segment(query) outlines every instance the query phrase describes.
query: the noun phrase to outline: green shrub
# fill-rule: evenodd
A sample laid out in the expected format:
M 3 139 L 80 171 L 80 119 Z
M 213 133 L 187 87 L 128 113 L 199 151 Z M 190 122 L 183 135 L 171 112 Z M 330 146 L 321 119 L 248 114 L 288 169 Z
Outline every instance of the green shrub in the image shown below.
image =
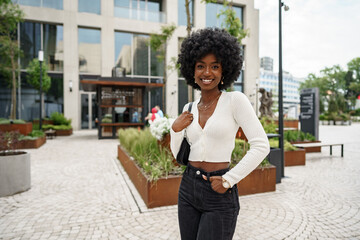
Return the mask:
M 55 112 L 54 111 L 51 115 L 50 119 L 52 120 L 54 125 L 66 125 L 70 126 L 71 124 L 71 119 L 66 119 L 62 113 Z
M 11 124 L 9 123 L 18 124 L 25 124 L 26 122 L 26 121 L 19 119 L 12 120 L 3 118 L 1 119 L 0 120 L 0 124 Z
M 314 141 L 316 140 L 314 136 L 309 133 L 305 133 L 299 130 L 295 130 L 297 131 L 285 131 L 284 134 L 284 138 L 285 140 L 290 142 L 303 141 Z
M 28 136 L 37 138 L 44 137 L 45 135 L 45 133 L 43 131 L 39 130 L 33 130 L 32 132 L 28 134 Z
M 284 143 L 284 151 L 294 151 L 298 149 L 289 142 L 285 140 Z M 279 141 L 274 139 L 270 139 L 269 142 L 270 143 L 270 147 L 275 148 L 279 148 Z
M 233 152 L 232 151 L 231 162 L 230 167 L 232 168 L 233 167 L 243 158 L 249 148 L 250 144 L 245 141 L 240 139 L 236 139 L 235 142 L 235 146 Z M 266 158 L 261 162 L 260 166 L 263 167 L 264 167 L 270 164 Z
M 56 130 L 68 130 L 72 129 L 72 126 L 70 125 L 58 125 L 46 124 L 48 125 L 43 125 L 42 128 L 43 130 L 47 130 L 51 129 Z
M 277 125 L 273 122 L 275 121 L 266 117 L 263 117 L 260 121 L 266 133 L 277 133 Z
M 147 127 L 145 130 L 138 130 L 134 128 L 129 128 L 125 129 L 119 129 L 118 134 L 121 146 L 134 158 L 134 160 L 149 178 L 150 180 L 155 181 L 162 177 L 166 177 L 170 174 L 182 174 L 183 168 L 174 165 L 173 160 L 172 154 L 169 150 L 165 148 L 159 147 L 158 143 L 155 137 L 154 138 Z

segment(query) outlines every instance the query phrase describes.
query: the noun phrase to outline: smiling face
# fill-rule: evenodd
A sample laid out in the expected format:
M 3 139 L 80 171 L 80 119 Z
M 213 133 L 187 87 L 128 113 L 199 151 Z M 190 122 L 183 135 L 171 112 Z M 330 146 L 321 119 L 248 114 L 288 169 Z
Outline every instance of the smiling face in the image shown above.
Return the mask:
M 195 81 L 199 86 L 202 90 L 207 90 L 218 89 L 218 84 L 220 83 L 222 76 L 222 67 L 220 62 L 218 62 L 214 54 L 210 53 L 195 63 L 195 73 L 194 75 Z

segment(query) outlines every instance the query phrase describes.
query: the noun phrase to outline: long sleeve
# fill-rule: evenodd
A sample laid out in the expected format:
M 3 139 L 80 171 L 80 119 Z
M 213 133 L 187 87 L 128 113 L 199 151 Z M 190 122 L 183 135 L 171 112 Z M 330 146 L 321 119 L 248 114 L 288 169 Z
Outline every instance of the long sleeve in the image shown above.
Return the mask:
M 170 134 L 170 148 L 173 155 L 176 159 L 176 157 L 180 149 L 181 144 L 184 137 L 185 129 L 179 132 L 174 132 L 171 125 Z M 183 109 L 183 112 L 186 110 L 184 109 L 188 109 L 188 104 L 186 104 Z
M 235 185 L 253 171 L 262 161 L 268 154 L 270 150 L 269 142 L 265 132 L 249 101 L 246 96 L 242 93 L 238 92 L 233 92 L 232 97 L 233 115 L 235 120 L 244 132 L 247 138 L 250 145 L 250 148 L 240 162 L 233 168 L 230 171 L 223 175 L 223 178 L 229 182 L 231 186 Z

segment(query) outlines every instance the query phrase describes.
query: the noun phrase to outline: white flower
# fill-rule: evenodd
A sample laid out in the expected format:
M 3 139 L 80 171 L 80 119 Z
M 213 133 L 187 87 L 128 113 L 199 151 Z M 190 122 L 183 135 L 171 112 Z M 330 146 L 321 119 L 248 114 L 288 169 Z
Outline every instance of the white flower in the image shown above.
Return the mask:
M 151 134 L 157 139 L 160 140 L 162 140 L 163 136 L 171 131 L 170 130 L 170 129 L 175 119 L 163 117 L 164 118 L 157 118 L 152 122 L 150 124 L 150 130 Z

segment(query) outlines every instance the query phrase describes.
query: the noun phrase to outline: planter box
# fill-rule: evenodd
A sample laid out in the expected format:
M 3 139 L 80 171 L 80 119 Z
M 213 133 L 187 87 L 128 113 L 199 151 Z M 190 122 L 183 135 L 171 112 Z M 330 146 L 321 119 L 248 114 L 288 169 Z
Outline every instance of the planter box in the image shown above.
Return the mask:
M 306 153 L 315 152 L 321 152 L 321 147 L 307 147 L 302 149 L 305 149 Z M 321 143 L 321 141 L 299 141 L 295 142 L 289 142 L 292 144 L 307 143 Z
M 158 179 L 156 183 L 148 180 L 141 170 L 137 165 L 127 154 L 119 145 L 118 148 L 118 158 L 133 183 L 144 201 L 147 207 L 150 208 L 172 205 L 177 204 L 178 198 L 178 192 L 182 177 L 183 176 L 175 176 L 171 175 L 166 178 L 162 178 Z
M 182 177 L 183 176 L 176 176 L 172 175 L 167 178 L 160 178 L 155 184 L 147 179 L 141 170 L 136 164 L 119 145 L 118 148 L 118 158 L 133 183 L 147 206 L 149 208 L 172 205 L 177 204 L 178 198 L 178 192 Z M 276 168 L 272 165 L 265 168 L 258 168 L 256 169 L 241 181 L 238 183 L 239 195 L 244 195 L 267 192 L 276 190 Z
M 30 122 L 23 124 L 0 124 L 0 130 L 4 132 L 17 131 L 19 131 L 19 133 L 26 136 L 30 133 L 32 132 L 32 123 Z
M 70 130 L 55 130 L 56 132 L 56 136 L 68 136 L 72 135 L 73 131 L 73 129 L 68 129 Z
M 31 188 L 30 161 L 30 153 L 22 153 L 22 154 L 6 156 L 0 156 L 0 197 L 10 196 L 21 192 L 26 191 Z
M 239 195 L 245 195 L 259 193 L 274 191 L 276 190 L 276 167 L 271 165 L 271 166 L 263 168 L 257 168 L 246 177 L 237 184 Z
M 305 155 L 306 151 L 303 149 L 297 149 L 299 150 L 291 151 L 285 151 L 284 154 L 284 165 L 287 166 L 294 166 L 305 165 Z
M 53 120 L 42 120 L 42 124 L 45 125 L 53 125 Z M 39 120 L 33 120 L 33 124 L 37 124 L 38 125 L 39 124 Z
M 288 120 L 284 119 L 283 122 L 285 128 L 294 128 L 299 129 L 299 120 Z M 274 121 L 277 126 L 278 124 L 278 120 L 276 120 Z
M 24 140 L 20 141 L 17 148 L 20 149 L 29 149 L 38 148 L 44 144 L 46 143 L 46 137 L 44 136 L 45 137 L 38 138 L 34 140 Z

